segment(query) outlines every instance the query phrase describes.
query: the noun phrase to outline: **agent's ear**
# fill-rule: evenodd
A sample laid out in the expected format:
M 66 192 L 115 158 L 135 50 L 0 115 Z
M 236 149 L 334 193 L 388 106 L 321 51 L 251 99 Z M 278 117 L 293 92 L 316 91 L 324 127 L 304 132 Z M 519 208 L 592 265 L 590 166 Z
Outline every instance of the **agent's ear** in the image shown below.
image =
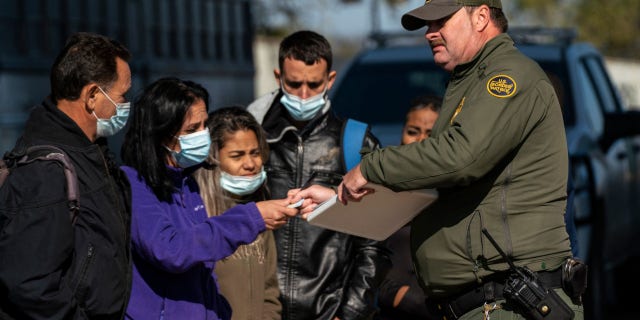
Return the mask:
M 478 32 L 483 30 L 488 26 L 491 19 L 490 16 L 490 8 L 486 5 L 482 5 L 476 9 L 473 14 L 473 22 L 475 22 L 475 26 Z

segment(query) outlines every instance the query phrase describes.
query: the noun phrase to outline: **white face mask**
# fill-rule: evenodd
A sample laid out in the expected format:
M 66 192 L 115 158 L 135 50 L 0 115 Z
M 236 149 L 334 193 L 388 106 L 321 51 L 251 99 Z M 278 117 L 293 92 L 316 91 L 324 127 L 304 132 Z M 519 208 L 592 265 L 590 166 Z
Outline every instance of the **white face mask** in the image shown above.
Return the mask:
M 313 119 L 318 112 L 326 103 L 325 97 L 327 90 L 326 84 L 323 92 L 307 99 L 302 99 L 285 91 L 285 89 L 281 79 L 281 86 L 283 95 L 280 101 L 295 120 L 300 121 L 307 121 Z
M 183 168 L 187 168 L 204 162 L 208 158 L 211 141 L 208 128 L 189 134 L 179 136 L 178 138 L 181 150 L 178 153 L 165 146 L 172 154 L 178 165 Z
M 220 183 L 222 188 L 231 193 L 237 195 L 242 196 L 252 194 L 262 186 L 266 178 L 266 173 L 263 167 L 260 173 L 253 176 L 235 176 L 227 173 L 221 170 Z
M 116 109 L 116 114 L 108 119 L 104 119 L 98 118 L 94 111 L 92 114 L 97 120 L 97 127 L 96 132 L 97 136 L 102 137 L 106 137 L 111 136 L 115 134 L 123 128 L 126 124 L 129 115 L 130 109 L 130 102 L 122 103 L 117 103 L 112 100 L 106 93 L 102 88 L 98 87 L 99 89 L 111 103 L 115 105 Z

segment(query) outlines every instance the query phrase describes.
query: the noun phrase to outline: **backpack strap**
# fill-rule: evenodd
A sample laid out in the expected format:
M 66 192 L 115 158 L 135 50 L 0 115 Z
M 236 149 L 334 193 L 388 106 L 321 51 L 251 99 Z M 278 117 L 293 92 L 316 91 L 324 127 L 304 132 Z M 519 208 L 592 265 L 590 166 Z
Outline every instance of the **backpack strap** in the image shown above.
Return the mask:
M 365 135 L 368 128 L 368 124 L 352 119 L 347 119 L 344 126 L 342 137 L 343 158 L 346 171 L 348 171 L 357 165 L 361 159 L 360 151 L 363 144 Z
M 24 153 L 18 157 L 12 166 L 18 166 L 28 164 L 37 161 L 56 161 L 61 164 L 64 170 L 66 182 L 68 203 L 72 224 L 75 224 L 76 219 L 79 212 L 79 195 L 77 179 L 75 168 L 64 151 L 57 147 L 49 145 L 37 145 L 28 147 Z M 4 160 L 0 165 L 0 186 L 8 174 L 9 169 Z

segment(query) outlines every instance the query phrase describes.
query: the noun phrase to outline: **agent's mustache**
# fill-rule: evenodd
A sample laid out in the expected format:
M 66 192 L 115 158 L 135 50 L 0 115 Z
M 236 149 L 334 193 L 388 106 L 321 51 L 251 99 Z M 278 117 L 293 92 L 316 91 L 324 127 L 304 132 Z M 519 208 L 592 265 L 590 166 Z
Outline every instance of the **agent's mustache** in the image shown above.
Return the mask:
M 446 46 L 446 42 L 441 38 L 440 38 L 430 41 L 429 42 L 430 47 L 433 48 L 440 45 L 445 46 Z

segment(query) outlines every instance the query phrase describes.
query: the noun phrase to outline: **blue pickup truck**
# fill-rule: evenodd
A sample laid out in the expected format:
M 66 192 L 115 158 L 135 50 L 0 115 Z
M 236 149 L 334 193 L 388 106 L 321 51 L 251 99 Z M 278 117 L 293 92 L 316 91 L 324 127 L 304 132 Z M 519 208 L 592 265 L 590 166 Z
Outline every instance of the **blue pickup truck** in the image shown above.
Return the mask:
M 602 319 L 605 308 L 622 301 L 620 285 L 625 283 L 618 271 L 628 262 L 640 257 L 640 207 L 640 112 L 626 111 L 621 99 L 604 66 L 602 54 L 590 44 L 575 42 L 575 32 L 569 29 L 520 28 L 509 32 L 521 51 L 539 63 L 555 86 L 562 106 L 570 156 L 570 165 L 575 191 L 574 206 L 577 231 L 578 255 L 589 263 L 589 279 L 585 305 L 588 319 Z M 378 35 L 372 38 L 377 45 L 362 51 L 342 71 L 331 93 L 332 104 L 338 114 L 369 123 L 383 145 L 397 145 L 400 141 L 401 131 L 410 99 L 423 94 L 443 95 L 450 75 L 435 64 L 431 52 L 424 39 L 420 43 L 408 44 L 397 37 Z M 412 33 L 416 41 L 421 39 L 420 34 Z

